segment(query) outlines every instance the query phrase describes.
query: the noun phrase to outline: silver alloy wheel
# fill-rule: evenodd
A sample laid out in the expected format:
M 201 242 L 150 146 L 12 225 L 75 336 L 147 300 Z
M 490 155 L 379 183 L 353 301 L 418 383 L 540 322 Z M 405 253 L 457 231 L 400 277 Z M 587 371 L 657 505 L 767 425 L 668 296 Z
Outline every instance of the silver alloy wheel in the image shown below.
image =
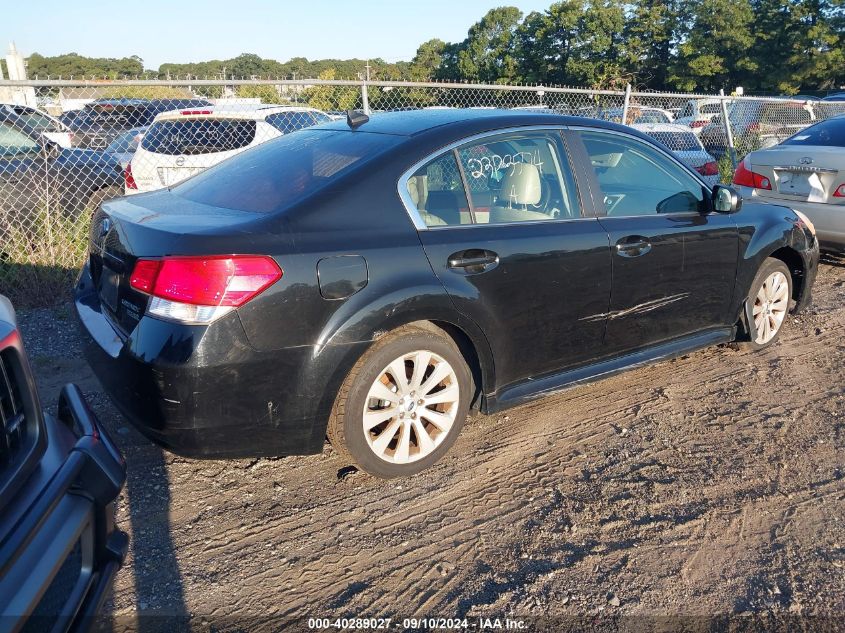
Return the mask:
M 773 339 L 779 330 L 787 313 L 789 302 L 789 283 L 782 271 L 775 271 L 765 279 L 758 292 L 754 302 L 753 311 L 756 333 L 755 343 L 762 345 L 767 343 Z
M 418 350 L 402 355 L 382 370 L 368 392 L 363 411 L 363 430 L 370 449 L 382 460 L 396 464 L 408 464 L 430 455 L 448 435 L 454 423 L 459 408 L 460 390 L 457 376 L 451 365 L 441 356 L 426 350 Z

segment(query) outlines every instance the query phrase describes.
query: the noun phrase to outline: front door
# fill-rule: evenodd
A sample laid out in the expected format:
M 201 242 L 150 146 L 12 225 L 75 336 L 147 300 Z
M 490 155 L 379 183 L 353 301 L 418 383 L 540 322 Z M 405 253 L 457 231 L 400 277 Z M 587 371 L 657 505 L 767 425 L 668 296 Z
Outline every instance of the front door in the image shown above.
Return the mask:
M 604 131 L 583 131 L 580 135 L 594 172 L 606 215 L 598 219 L 608 233 L 612 252 L 612 296 L 607 325 L 606 345 L 609 353 L 618 353 L 716 327 L 733 325 L 729 312 L 738 262 L 738 231 L 733 216 L 713 212 L 708 190 L 700 181 L 672 158 L 651 145 L 632 136 Z
M 602 355 L 602 341 L 610 296 L 610 253 L 607 234 L 596 218 L 584 216 L 559 133 L 554 130 L 497 134 L 448 151 L 421 166 L 406 181 L 422 230 L 418 233 L 434 271 L 461 312 L 475 321 L 486 334 L 494 355 L 497 388 L 589 361 Z

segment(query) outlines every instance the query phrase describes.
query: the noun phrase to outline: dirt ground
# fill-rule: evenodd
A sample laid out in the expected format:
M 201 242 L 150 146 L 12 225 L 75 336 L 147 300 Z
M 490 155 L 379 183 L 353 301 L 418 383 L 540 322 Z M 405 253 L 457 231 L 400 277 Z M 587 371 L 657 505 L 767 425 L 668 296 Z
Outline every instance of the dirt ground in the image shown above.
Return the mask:
M 560 622 L 610 623 L 619 629 L 650 617 L 752 615 L 820 617 L 811 628 L 839 628 L 845 620 L 845 411 L 843 372 L 845 344 L 845 266 L 831 262 L 821 267 L 811 310 L 789 320 L 781 342 L 765 352 L 753 353 L 720 346 L 582 387 L 494 416 L 475 416 L 443 462 L 410 480 L 387 482 L 347 470 L 327 445 L 321 456 L 243 461 L 194 461 L 162 452 L 129 427 L 102 393 L 79 352 L 69 308 L 21 314 L 21 322 L 45 403 L 54 403 L 63 382 L 78 382 L 124 451 L 129 470 L 127 485 L 119 501 L 118 521 L 131 538 L 130 557 L 117 579 L 109 620 L 114 628 L 156 629 L 156 618 L 138 618 L 139 614 L 186 616 L 195 627 L 280 630 L 297 618 L 351 616 L 409 617 L 450 617 L 561 616 Z M 703 617 L 699 630 L 715 630 Z

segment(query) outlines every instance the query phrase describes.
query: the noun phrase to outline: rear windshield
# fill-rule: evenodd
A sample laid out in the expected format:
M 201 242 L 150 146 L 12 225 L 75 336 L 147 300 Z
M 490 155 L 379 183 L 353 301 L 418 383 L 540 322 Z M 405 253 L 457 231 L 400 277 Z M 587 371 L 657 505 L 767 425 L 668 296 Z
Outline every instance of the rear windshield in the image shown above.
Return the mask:
M 812 117 L 808 109 L 799 104 L 767 104 L 763 111 L 762 121 L 766 123 L 786 125 L 811 124 Z
M 222 152 L 248 147 L 256 138 L 256 122 L 252 120 L 220 119 L 186 119 L 159 121 L 153 124 L 144 136 L 140 147 L 152 153 L 171 155 L 198 155 Z
M 306 129 L 262 144 L 221 163 L 174 187 L 171 192 L 192 201 L 213 206 L 259 213 L 280 211 L 305 198 L 367 163 L 373 158 L 394 145 L 403 138 L 391 135 L 332 130 Z
M 702 149 L 693 133 L 677 132 L 648 132 L 647 134 L 673 151 L 694 151 Z
M 845 147 L 845 118 L 836 118 L 823 121 L 805 129 L 782 142 L 781 145 L 798 145 L 821 146 Z
M 94 103 L 85 106 L 85 123 L 107 127 L 118 127 L 129 128 L 147 125 L 151 121 L 155 114 L 146 104 L 128 104 Z

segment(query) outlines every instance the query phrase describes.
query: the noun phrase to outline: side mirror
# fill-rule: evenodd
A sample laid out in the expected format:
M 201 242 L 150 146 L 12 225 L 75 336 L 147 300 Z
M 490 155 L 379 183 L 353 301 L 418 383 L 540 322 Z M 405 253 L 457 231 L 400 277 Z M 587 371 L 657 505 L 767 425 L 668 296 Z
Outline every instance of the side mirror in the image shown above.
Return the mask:
M 716 212 L 729 214 L 738 212 L 741 208 L 742 204 L 742 199 L 738 192 L 731 187 L 724 185 L 718 184 L 713 187 L 712 196 L 713 207 Z
M 49 159 L 53 160 L 57 159 L 60 155 L 62 150 L 61 146 L 43 136 L 41 140 L 42 151 L 45 157 Z

